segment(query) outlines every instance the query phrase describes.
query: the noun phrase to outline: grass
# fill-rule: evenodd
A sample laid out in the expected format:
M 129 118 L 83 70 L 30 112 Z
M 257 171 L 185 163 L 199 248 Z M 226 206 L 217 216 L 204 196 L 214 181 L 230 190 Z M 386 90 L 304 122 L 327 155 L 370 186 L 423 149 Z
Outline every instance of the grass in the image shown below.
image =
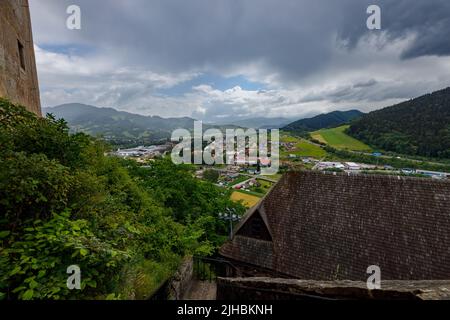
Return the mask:
M 122 278 L 123 280 L 119 289 L 120 295 L 122 299 L 130 299 L 145 300 L 150 298 L 160 287 L 166 280 L 168 280 L 178 267 L 182 260 L 175 256 L 176 255 L 169 257 L 165 257 L 164 262 L 157 262 L 150 260 L 144 260 L 138 261 L 123 270 Z
M 281 138 L 281 142 L 288 142 L 295 143 L 295 150 L 288 151 L 282 150 L 280 153 L 283 158 L 289 157 L 289 155 L 293 154 L 299 157 L 306 157 L 321 158 L 326 156 L 327 152 L 320 147 L 311 143 L 304 139 L 291 136 L 286 134 L 282 134 Z
M 245 181 L 249 179 L 249 177 L 244 175 L 239 175 L 239 176 L 228 184 L 233 185 L 238 184 Z
M 362 142 L 352 137 L 343 132 L 350 126 L 346 125 L 335 128 L 327 129 L 323 129 L 311 133 L 312 138 L 327 144 L 334 148 L 343 150 L 364 151 L 368 152 L 372 151 L 370 147 Z
M 300 140 L 302 139 L 298 138 L 297 138 L 289 135 L 285 133 L 282 133 L 280 137 L 280 141 L 283 142 L 294 142 L 294 143 L 299 141 Z
M 260 197 L 246 193 L 238 191 L 234 191 L 231 195 L 231 200 L 237 202 L 242 201 L 243 205 L 247 207 L 248 208 L 250 208 L 254 206 L 259 202 L 260 198 Z
M 257 179 L 257 182 L 261 185 L 258 187 L 254 187 L 256 186 L 250 187 L 250 194 L 254 194 L 256 196 L 262 196 L 266 194 L 272 186 L 274 184 L 270 182 L 265 180 L 259 179 Z M 242 190 L 242 192 L 247 192 L 247 190 Z
M 313 132 L 310 134 L 312 138 L 322 143 L 327 144 L 327 142 L 318 131 L 314 132 Z
M 272 183 L 268 181 L 261 179 L 257 179 L 257 182 L 261 184 L 261 188 L 266 189 L 270 189 L 270 188 L 272 185 Z
M 302 140 L 301 142 L 297 144 L 297 148 L 301 149 L 297 153 L 298 156 L 305 156 L 317 158 L 321 158 L 325 156 L 326 156 L 327 152 L 324 150 L 320 147 L 310 143 L 305 140 Z
M 262 177 L 276 181 L 280 180 L 282 176 L 282 174 L 278 173 L 279 174 L 269 175 L 265 175 Z
M 258 197 L 259 198 L 263 197 L 264 196 L 264 192 L 259 192 L 249 189 L 236 189 L 236 191 L 242 193 Z

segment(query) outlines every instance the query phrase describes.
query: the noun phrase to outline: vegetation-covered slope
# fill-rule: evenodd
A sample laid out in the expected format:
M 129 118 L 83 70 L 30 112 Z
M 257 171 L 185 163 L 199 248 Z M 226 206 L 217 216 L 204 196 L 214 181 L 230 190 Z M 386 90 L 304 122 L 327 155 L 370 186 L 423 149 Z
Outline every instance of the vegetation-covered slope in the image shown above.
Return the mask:
M 389 107 L 369 113 L 353 123 L 347 131 L 350 135 L 367 143 L 385 150 L 406 154 L 433 157 L 450 158 L 450 88 L 449 88 L 429 94 Z
M 83 132 L 94 136 L 101 135 L 109 141 L 120 145 L 151 144 L 160 140 L 170 138 L 172 131 L 178 128 L 193 128 L 193 119 L 189 118 L 163 118 L 156 116 L 144 116 L 120 111 L 110 108 L 100 108 L 87 105 L 72 103 L 50 108 L 44 108 L 44 113 L 51 113 L 57 118 L 65 118 L 73 132 Z
M 351 110 L 349 111 L 336 111 L 329 113 L 319 115 L 311 118 L 303 119 L 294 122 L 284 127 L 283 130 L 290 131 L 303 132 L 319 130 L 324 128 L 328 128 L 335 127 L 345 124 L 361 116 L 363 113 L 357 110 Z
M 165 159 L 154 162 L 149 168 L 139 167 L 135 162 L 104 156 L 105 146 L 100 142 L 82 133 L 70 135 L 66 122 L 52 118 L 39 118 L 22 108 L 0 98 L 0 299 L 100 299 L 109 298 L 146 299 L 174 270 L 182 256 L 193 254 L 209 255 L 226 237 L 227 224 L 216 218 L 227 207 L 234 207 L 240 213 L 245 209 L 229 199 L 230 195 L 209 183 L 195 180 L 191 166 L 177 166 Z M 81 267 L 81 290 L 69 290 L 66 285 L 68 275 L 66 271 L 71 264 Z
M 283 127 L 291 122 L 289 119 L 280 117 L 273 118 L 255 117 L 257 118 L 235 119 L 231 118 L 230 120 L 226 118 L 218 122 L 214 122 L 220 125 L 232 125 L 245 128 L 277 129 Z
M 334 148 L 339 149 L 358 151 L 371 151 L 370 147 L 360 141 L 353 138 L 345 133 L 345 131 L 349 126 L 347 125 L 329 129 L 323 129 L 311 133 L 311 137 L 319 142 L 324 143 Z
M 291 136 L 284 132 L 281 134 L 280 141 L 283 143 L 290 143 L 294 144 L 294 149 L 286 150 L 284 146 L 281 149 L 281 153 L 280 153 L 282 157 L 288 157 L 291 155 L 295 155 L 301 157 L 313 157 L 319 159 L 326 156 L 326 152 L 319 146 L 305 139 L 297 137 Z

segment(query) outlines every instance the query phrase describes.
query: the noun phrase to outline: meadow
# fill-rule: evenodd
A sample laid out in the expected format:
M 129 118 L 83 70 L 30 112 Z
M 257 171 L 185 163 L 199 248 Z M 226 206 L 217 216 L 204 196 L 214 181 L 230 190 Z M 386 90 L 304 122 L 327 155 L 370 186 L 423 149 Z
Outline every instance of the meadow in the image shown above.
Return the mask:
M 320 147 L 304 139 L 291 136 L 286 134 L 281 134 L 281 142 L 287 142 L 295 143 L 295 150 L 291 150 L 289 151 L 285 150 L 281 150 L 280 155 L 285 158 L 292 154 L 301 157 L 311 157 L 319 159 L 325 157 L 327 153 Z
M 365 151 L 369 152 L 372 151 L 370 147 L 362 142 L 346 134 L 345 130 L 350 126 L 346 125 L 338 127 L 329 129 L 322 129 L 311 133 L 311 137 L 316 140 L 326 144 L 334 148 L 342 150 Z

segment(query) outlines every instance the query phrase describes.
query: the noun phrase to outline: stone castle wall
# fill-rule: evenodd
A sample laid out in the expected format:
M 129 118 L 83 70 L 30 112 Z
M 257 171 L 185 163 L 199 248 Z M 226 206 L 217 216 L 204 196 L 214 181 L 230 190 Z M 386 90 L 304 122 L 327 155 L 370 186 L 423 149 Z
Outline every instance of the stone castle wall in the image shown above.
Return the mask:
M 15 103 L 21 104 L 34 113 L 41 115 L 41 111 L 38 81 L 33 43 L 31 23 L 28 0 L 0 0 L 0 97 L 5 97 Z
M 186 257 L 175 274 L 172 280 L 169 285 L 169 299 L 177 300 L 181 300 L 188 290 L 193 278 L 193 257 Z

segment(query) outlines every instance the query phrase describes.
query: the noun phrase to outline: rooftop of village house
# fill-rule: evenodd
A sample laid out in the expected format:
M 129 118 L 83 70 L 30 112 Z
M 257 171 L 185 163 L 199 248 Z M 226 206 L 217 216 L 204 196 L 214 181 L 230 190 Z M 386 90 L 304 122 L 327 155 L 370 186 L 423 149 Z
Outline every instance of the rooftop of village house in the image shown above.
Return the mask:
M 232 261 L 249 265 L 279 276 L 303 279 L 330 280 L 365 280 L 367 266 L 378 265 L 381 269 L 382 279 L 403 280 L 448 279 L 450 274 L 450 202 L 450 181 L 395 176 L 331 174 L 306 172 L 288 172 L 260 203 L 249 211 L 235 230 L 233 239 L 222 246 L 219 254 Z

